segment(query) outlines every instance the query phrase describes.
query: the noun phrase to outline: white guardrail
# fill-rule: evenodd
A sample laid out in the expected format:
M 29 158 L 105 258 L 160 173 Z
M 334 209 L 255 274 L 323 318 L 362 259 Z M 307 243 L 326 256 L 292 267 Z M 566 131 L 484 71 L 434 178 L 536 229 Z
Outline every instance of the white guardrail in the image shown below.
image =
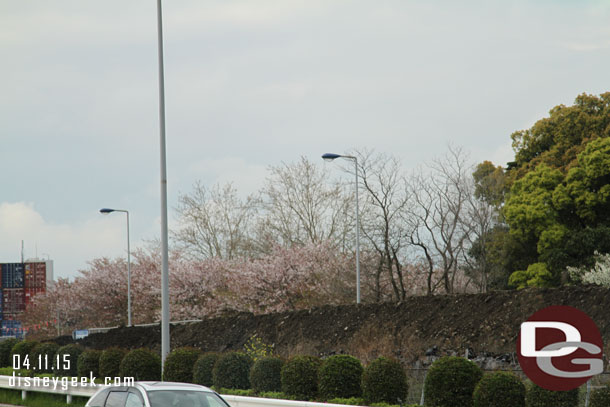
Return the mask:
M 70 381 L 67 382 L 57 378 L 55 382 L 52 378 L 26 378 L 30 380 L 26 384 L 25 377 L 19 377 L 0 375 L 0 388 L 22 391 L 22 399 L 27 398 L 27 392 L 38 392 L 65 395 L 67 403 L 71 403 L 73 396 L 90 397 L 103 386 L 78 383 L 74 384 Z M 221 395 L 233 407 L 348 407 L 343 405 L 337 404 L 313 402 L 297 401 L 228 395 Z
M 352 406 L 348 406 L 337 404 L 315 402 L 297 401 L 286 400 L 249 397 L 226 395 L 221 396 L 233 407 L 311 407 L 354 407 Z
M 118 324 L 117 326 L 107 327 L 91 328 L 87 328 L 89 334 L 100 333 L 105 333 L 110 330 L 119 328 Z M 182 325 L 196 323 L 204 321 L 200 319 L 192 319 L 190 320 L 170 321 L 170 325 Z M 148 327 L 157 326 L 161 324 L 159 320 L 158 322 L 142 324 L 135 324 L 131 326 L 138 327 Z

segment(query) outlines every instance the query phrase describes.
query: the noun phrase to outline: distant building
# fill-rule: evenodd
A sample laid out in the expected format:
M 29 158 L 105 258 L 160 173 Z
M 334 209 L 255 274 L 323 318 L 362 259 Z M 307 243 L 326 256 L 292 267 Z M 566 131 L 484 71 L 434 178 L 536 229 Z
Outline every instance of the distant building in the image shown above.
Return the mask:
M 0 336 L 14 336 L 20 338 L 24 337 L 24 331 L 21 322 L 21 315 L 25 311 L 26 305 L 30 303 L 33 297 L 37 294 L 46 292 L 47 288 L 53 283 L 53 260 L 48 260 L 31 259 L 21 263 L 4 263 L 0 264 L 1 276 L 0 281 L 1 285 L 0 304 Z

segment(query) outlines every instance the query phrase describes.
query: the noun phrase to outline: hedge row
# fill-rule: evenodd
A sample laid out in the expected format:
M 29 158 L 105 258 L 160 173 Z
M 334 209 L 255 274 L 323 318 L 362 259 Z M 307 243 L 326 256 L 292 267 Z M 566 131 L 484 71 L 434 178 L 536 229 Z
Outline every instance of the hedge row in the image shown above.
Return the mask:
M 457 357 L 444 357 L 435 362 L 428 371 L 425 381 L 425 406 L 436 407 L 577 407 L 579 403 L 579 388 L 568 391 L 550 391 L 539 387 L 531 382 L 526 386 L 518 377 L 511 373 L 499 371 L 482 376 L 481 370 L 472 362 L 466 359 Z M 592 391 L 590 401 L 590 407 L 610 407 L 610 384 Z
M 299 355 L 286 360 L 269 356 L 260 358 L 255 361 L 248 355 L 240 352 L 218 353 L 199 353 L 191 348 L 179 348 L 168 354 L 164 375 L 165 380 L 174 380 L 177 366 L 181 366 L 180 381 L 187 381 L 220 389 L 243 390 L 253 389 L 256 393 L 279 392 L 296 399 L 319 399 L 328 400 L 340 398 L 362 398 L 369 402 L 382 402 L 398 404 L 406 399 L 408 387 L 406 375 L 399 362 L 384 358 L 379 358 L 364 368 L 358 359 L 348 355 L 336 355 L 323 360 L 316 357 Z M 188 366 L 192 366 L 192 378 L 188 381 L 186 375 Z
M 381 358 L 374 361 L 365 370 L 358 359 L 347 355 L 332 356 L 323 361 L 319 358 L 310 356 L 296 356 L 286 361 L 273 357 L 263 357 L 254 362 L 251 357 L 243 353 L 233 352 L 223 354 L 211 353 L 203 353 L 193 348 L 178 348 L 171 352 L 167 357 L 163 374 L 164 380 L 171 381 L 189 382 L 226 389 L 254 389 L 257 393 L 274 392 L 282 392 L 291 397 L 303 399 L 320 399 L 352 398 L 361 397 L 368 402 L 383 402 L 396 404 L 406 399 L 408 387 L 405 372 L 397 361 Z M 86 351 L 79 354 L 77 367 L 80 375 L 88 375 L 134 377 L 138 380 L 159 380 L 160 362 L 159 357 L 144 349 L 137 349 L 127 353 L 123 350 L 113 348 L 102 351 Z M 69 349 L 71 355 L 78 352 L 74 347 Z M 66 351 L 60 348 L 58 355 Z
M 568 391 L 548 391 L 531 383 L 526 387 L 518 377 L 511 373 L 498 371 L 483 376 L 481 369 L 472 362 L 466 359 L 458 357 L 444 357 L 435 362 L 428 371 L 425 381 L 425 406 L 436 407 L 578 407 L 579 388 Z M 590 407 L 608 407 L 601 390 L 593 395 Z
M 95 350 L 85 350 L 82 346 L 75 344 L 69 344 L 61 347 L 53 342 L 20 341 L 12 338 L 0 342 L 0 367 L 14 367 L 33 370 L 37 373 L 53 373 L 58 376 L 101 377 L 133 377 L 137 380 L 161 380 L 161 360 L 159 356 L 146 349 L 138 349 L 129 351 L 117 348 L 110 348 L 103 351 Z
M 380 357 L 364 368 L 358 359 L 348 355 L 335 355 L 323 360 L 317 357 L 299 355 L 286 360 L 268 356 L 254 361 L 249 355 L 239 352 L 219 353 L 204 353 L 194 348 L 177 348 L 167 356 L 163 376 L 166 381 L 188 382 L 228 389 L 253 389 L 256 393 L 281 392 L 296 399 L 347 400 L 362 400 L 367 403 L 405 404 L 408 388 L 406 373 L 398 361 Z M 428 369 L 424 385 L 426 407 L 577 407 L 578 403 L 578 389 L 565 392 L 554 392 L 543 389 L 531 383 L 526 387 L 518 377 L 511 373 L 500 371 L 484 375 L 480 368 L 469 360 L 458 357 L 442 357 Z M 18 355 L 22 362 L 27 355 L 31 364 L 49 360 L 49 366 L 38 366 L 37 370 L 44 367 L 58 375 L 108 377 L 133 377 L 137 380 L 161 380 L 161 361 L 159 356 L 147 349 L 126 350 L 117 348 L 110 348 L 103 351 L 85 350 L 79 345 L 70 344 L 60 347 L 54 343 L 40 343 L 32 341 L 18 341 L 9 339 L 0 343 L 0 367 L 12 367 L 13 355 Z M 591 392 L 590 407 L 610 407 L 610 384 Z

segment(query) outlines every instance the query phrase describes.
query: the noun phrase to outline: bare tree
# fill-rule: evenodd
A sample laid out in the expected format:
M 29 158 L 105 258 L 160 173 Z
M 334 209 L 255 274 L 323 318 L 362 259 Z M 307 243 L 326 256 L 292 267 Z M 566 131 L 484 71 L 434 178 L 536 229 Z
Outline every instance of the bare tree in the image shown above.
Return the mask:
M 408 203 L 407 186 L 399 160 L 394 157 L 370 152 L 359 152 L 355 154 L 358 159 L 358 172 L 361 188 L 364 189 L 361 222 L 361 229 L 365 238 L 379 256 L 374 278 L 375 284 L 374 292 L 376 301 L 380 301 L 384 295 L 384 281 L 388 281 L 393 297 L 398 301 L 404 300 L 408 291 L 402 258 L 404 249 L 408 243 L 405 239 L 406 233 L 406 225 L 401 217 L 401 213 L 405 211 Z
M 467 242 L 470 249 L 467 256 L 465 257 L 467 272 L 473 279 L 474 284 L 477 286 L 480 292 L 487 292 L 489 277 L 491 270 L 489 247 L 492 231 L 497 222 L 497 208 L 485 201 L 477 198 L 472 194 L 467 202 L 465 222 L 468 222 L 470 226 L 470 232 L 467 236 Z
M 265 234 L 284 246 L 299 245 L 329 241 L 338 248 L 344 250 L 352 244 L 347 238 L 351 232 L 353 222 L 352 209 L 352 194 L 345 186 L 338 182 L 329 182 L 330 175 L 326 169 L 315 165 L 304 156 L 299 161 L 270 168 L 270 174 L 261 193 L 262 206 L 264 210 L 264 225 L 262 229 L 268 230 Z
M 404 213 L 405 219 L 411 226 L 409 242 L 420 250 L 427 265 L 427 291 L 430 295 L 441 285 L 447 293 L 453 292 L 455 279 L 458 270 L 463 266 L 466 246 L 472 226 L 467 220 L 469 199 L 473 194 L 472 183 L 468 182 L 469 173 L 463 151 L 459 148 L 450 146 L 445 158 L 435 160 L 425 173 L 421 171 L 412 178 L 411 185 L 412 203 Z M 440 271 L 441 278 L 435 282 L 433 277 L 436 271 Z
M 500 208 L 503 201 L 506 187 L 506 176 L 501 166 L 497 167 L 487 160 L 476 166 L 470 179 L 473 192 L 468 202 L 468 217 L 471 227 L 471 233 L 468 239 L 470 247 L 466 258 L 468 274 L 472 277 L 475 284 L 481 292 L 486 292 L 493 276 L 498 270 L 498 258 L 502 256 L 498 252 L 503 245 L 498 245 L 498 236 L 502 236 L 505 227 L 500 216 Z
M 178 227 L 173 233 L 173 237 L 178 245 L 194 258 L 201 259 L 215 257 L 230 259 L 252 255 L 254 246 L 252 239 L 253 227 L 257 212 L 257 199 L 251 196 L 241 200 L 232 184 L 221 186 L 217 185 L 209 189 L 199 182 L 194 185 L 193 191 L 189 194 L 180 195 L 176 210 L 178 214 Z

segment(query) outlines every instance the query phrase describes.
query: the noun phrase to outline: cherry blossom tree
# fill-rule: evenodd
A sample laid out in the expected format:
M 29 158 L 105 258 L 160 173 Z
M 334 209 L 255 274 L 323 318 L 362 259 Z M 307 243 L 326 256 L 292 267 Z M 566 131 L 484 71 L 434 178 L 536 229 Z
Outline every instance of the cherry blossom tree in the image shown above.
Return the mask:
M 302 158 L 299 162 L 271 168 L 265 187 L 257 194 L 244 198 L 229 184 L 210 188 L 197 183 L 192 193 L 181 196 L 178 209 L 179 227 L 174 232 L 174 246 L 170 253 L 170 312 L 172 320 L 198 319 L 236 311 L 263 313 L 303 309 L 321 305 L 353 303 L 355 298 L 354 222 L 351 191 L 353 187 L 330 182 L 327 171 Z M 362 297 L 364 301 L 402 301 L 406 296 L 468 290 L 469 278 L 464 272 L 464 260 L 469 247 L 478 236 L 471 218 L 476 215 L 487 221 L 489 216 L 470 204 L 475 188 L 467 181 L 468 168 L 460 148 L 450 148 L 446 158 L 433 162 L 427 173 L 409 178 L 404 174 L 399 160 L 391 156 L 357 152 L 361 213 L 362 248 L 360 257 Z M 33 298 L 21 319 L 41 335 L 50 336 L 80 328 L 117 326 L 127 324 L 127 269 L 124 258 L 96 258 L 72 281 L 61 279 L 44 293 Z M 132 316 L 134 324 L 159 322 L 161 313 L 159 244 L 151 244 L 132 252 L 131 277 Z M 480 223 L 484 234 L 488 225 Z
M 327 304 L 337 304 L 349 302 L 353 299 L 355 291 L 355 281 L 352 277 L 353 267 L 353 259 L 334 250 L 329 243 L 322 243 L 288 248 L 275 246 L 271 254 L 255 260 L 247 261 L 237 265 L 233 272 L 238 272 L 234 281 L 241 303 L 237 306 L 258 313 L 302 309 Z
M 48 287 L 45 293 L 38 294 L 33 297 L 22 317 L 22 325 L 34 338 L 41 337 L 50 337 L 70 332 L 75 327 L 75 323 L 81 318 L 80 305 L 75 301 L 71 300 L 71 296 L 73 289 L 73 283 L 65 279 L 60 278 L 52 285 Z
M 193 260 L 177 249 L 170 254 L 170 311 L 172 320 L 196 319 L 219 315 L 229 311 L 247 311 L 257 313 L 293 310 L 328 304 L 340 304 L 352 301 L 355 295 L 354 264 L 353 257 L 339 252 L 328 242 L 287 248 L 275 246 L 270 254 L 258 258 L 224 259 L 216 257 L 203 260 Z M 91 261 L 88 268 L 84 270 L 72 281 L 61 279 L 45 293 L 36 296 L 26 310 L 24 317 L 25 325 L 34 326 L 43 334 L 48 336 L 57 334 L 57 327 L 64 335 L 76 329 L 125 325 L 127 315 L 127 290 L 126 267 L 124 259 L 97 258 Z M 132 255 L 132 312 L 134 324 L 160 321 L 160 277 L 158 251 L 138 249 Z
M 567 267 L 567 270 L 574 281 L 579 281 L 586 284 L 594 284 L 606 287 L 610 287 L 610 253 L 602 254 L 596 251 L 594 254 L 595 264 L 591 267 L 581 266 L 583 267 Z

